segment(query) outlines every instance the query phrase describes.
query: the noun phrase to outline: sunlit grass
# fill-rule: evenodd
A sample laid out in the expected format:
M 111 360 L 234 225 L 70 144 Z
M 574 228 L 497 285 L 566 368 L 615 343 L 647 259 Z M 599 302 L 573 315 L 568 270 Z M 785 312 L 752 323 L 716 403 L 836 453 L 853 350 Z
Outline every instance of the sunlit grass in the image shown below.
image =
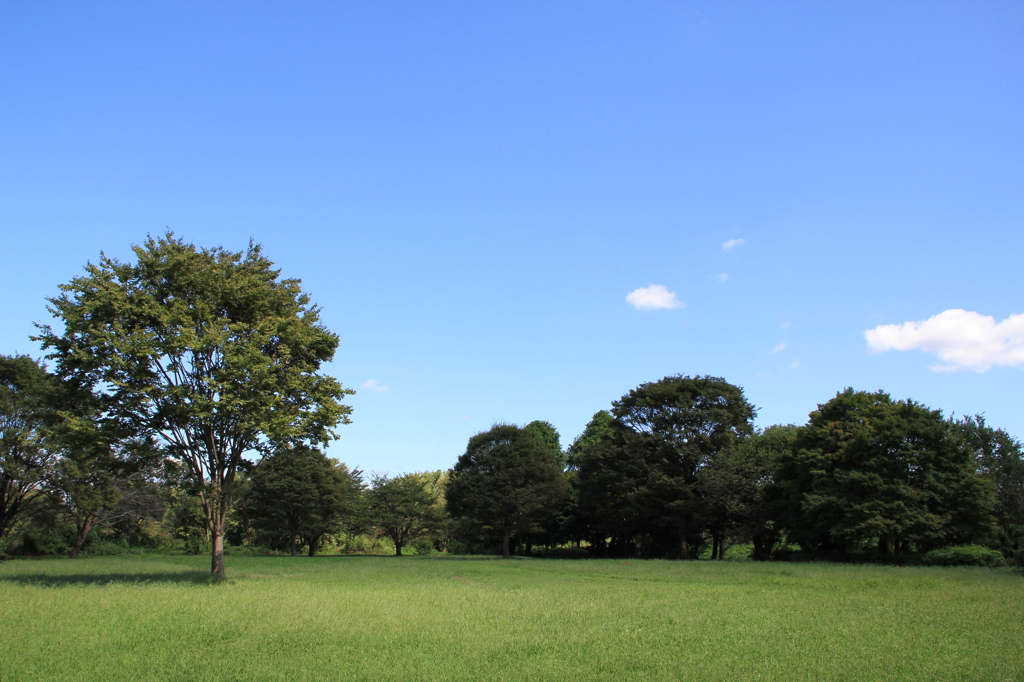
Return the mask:
M 509 560 L 450 557 L 228 557 L 228 584 L 206 583 L 207 559 L 199 557 L 144 557 L 7 562 L 0 565 L 0 680 L 578 680 L 1024 680 L 1024 579 L 1006 570 L 715 562 Z

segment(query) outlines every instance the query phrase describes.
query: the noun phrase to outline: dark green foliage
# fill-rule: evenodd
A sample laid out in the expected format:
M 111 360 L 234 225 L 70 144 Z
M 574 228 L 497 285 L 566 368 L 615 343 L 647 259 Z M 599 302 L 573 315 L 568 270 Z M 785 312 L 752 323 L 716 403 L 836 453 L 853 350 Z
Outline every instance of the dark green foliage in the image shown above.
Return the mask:
M 753 558 L 759 560 L 769 560 L 775 544 L 781 539 L 781 529 L 775 519 L 775 509 L 766 497 L 766 490 L 772 485 L 779 457 L 791 449 L 797 430 L 795 426 L 773 426 L 755 433 L 744 439 L 735 447 L 724 450 L 700 473 L 699 490 L 706 504 L 705 515 L 713 537 L 711 559 L 723 559 L 728 537 L 752 542 Z
M 573 560 L 590 558 L 590 553 L 587 548 L 577 547 L 544 547 L 535 550 L 534 555 L 541 558 L 556 559 L 568 559 Z
M 1001 553 L 995 550 L 979 545 L 957 545 L 931 550 L 922 557 L 923 565 L 942 566 L 983 566 L 993 568 L 1006 566 L 1006 562 Z
M 49 503 L 44 493 L 46 481 L 56 457 L 46 440 L 46 427 L 52 420 L 52 398 L 57 389 L 56 381 L 37 362 L 26 356 L 0 356 L 0 557 L 4 554 L 13 535 L 17 535 L 27 521 Z
M 535 420 L 524 427 L 524 430 L 535 434 L 546 444 L 551 451 L 552 455 L 563 469 L 566 467 L 566 453 L 562 450 L 560 442 L 560 435 L 553 425 L 546 421 Z
M 586 446 L 579 462 L 579 513 L 591 520 L 593 541 L 604 551 L 605 538 L 611 537 L 611 553 L 688 558 L 699 553 L 707 506 L 700 489 L 700 473 L 721 454 L 734 448 L 751 432 L 755 408 L 745 399 L 742 389 L 716 377 L 686 377 L 677 375 L 641 385 L 613 403 L 612 436 L 601 436 L 596 443 Z
M 452 515 L 472 525 L 480 535 L 500 538 L 503 558 L 510 557 L 510 537 L 512 533 L 529 534 L 537 530 L 536 523 L 544 511 L 560 505 L 566 494 L 566 484 L 562 469 L 549 445 L 534 432 L 509 424 L 497 424 L 488 431 L 480 433 L 470 439 L 466 450 L 450 473 L 446 493 L 447 508 Z
M 315 554 L 319 542 L 324 535 L 342 530 L 357 514 L 361 505 L 362 485 L 361 473 L 326 457 L 321 451 L 306 446 L 285 447 L 263 461 L 253 475 L 249 492 L 244 502 L 244 515 L 249 524 L 271 545 L 275 545 L 275 538 L 284 540 L 292 555 L 296 555 L 300 536 L 308 546 L 310 557 Z
M 317 373 L 322 363 L 332 360 L 339 338 L 319 324 L 319 311 L 300 290 L 299 280 L 283 280 L 255 243 L 244 253 L 197 248 L 168 234 L 133 248 L 138 262 L 126 264 L 105 256 L 86 266 L 86 274 L 61 287 L 61 296 L 50 299 L 50 312 L 64 324 L 62 334 L 41 325 L 39 339 L 57 364 L 58 375 L 99 392 L 106 418 L 123 428 L 159 440 L 167 455 L 178 460 L 191 476 L 193 489 L 202 501 L 212 542 L 211 573 L 223 578 L 223 536 L 225 520 L 239 493 L 239 473 L 274 446 L 301 442 L 320 443 L 332 438 L 335 425 L 346 422 L 350 409 L 339 402 L 346 392 L 335 379 Z
M 951 433 L 941 414 L 911 401 L 893 401 L 885 392 L 869 393 L 847 389 L 811 414 L 808 424 L 799 430 L 791 452 L 781 458 L 773 497 L 789 537 L 805 550 L 844 551 L 855 549 L 870 541 L 877 542 L 879 553 L 917 551 L 984 539 L 993 530 L 991 485 L 976 475 L 971 455 Z
M 433 544 L 429 536 L 437 536 L 444 521 L 444 508 L 441 500 L 443 471 L 412 473 L 397 477 L 373 476 L 371 488 L 366 494 L 369 522 L 394 543 L 396 556 L 402 556 L 403 547 L 418 540 L 426 541 L 418 546 L 418 554 Z
M 1012 556 L 1018 551 L 1024 551 L 1024 460 L 1024 445 L 1001 429 L 995 429 L 987 425 L 982 414 L 953 421 L 951 426 L 955 435 L 961 439 L 965 448 L 970 452 L 980 475 L 995 486 L 995 503 L 992 511 L 998 526 L 994 542 L 1007 556 Z

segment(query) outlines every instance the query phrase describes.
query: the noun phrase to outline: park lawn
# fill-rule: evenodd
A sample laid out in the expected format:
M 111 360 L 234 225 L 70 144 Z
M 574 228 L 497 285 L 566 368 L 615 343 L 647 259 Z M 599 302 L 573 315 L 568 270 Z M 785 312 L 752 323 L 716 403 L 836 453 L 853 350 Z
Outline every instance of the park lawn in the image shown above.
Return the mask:
M 207 583 L 208 558 L 170 556 L 65 560 L 13 560 L 0 564 L 0 680 L 559 680 L 750 680 L 760 682 L 802 680 L 1024 680 L 1024 578 L 1007 570 L 735 562 L 501 560 L 489 557 L 228 557 L 228 583 Z

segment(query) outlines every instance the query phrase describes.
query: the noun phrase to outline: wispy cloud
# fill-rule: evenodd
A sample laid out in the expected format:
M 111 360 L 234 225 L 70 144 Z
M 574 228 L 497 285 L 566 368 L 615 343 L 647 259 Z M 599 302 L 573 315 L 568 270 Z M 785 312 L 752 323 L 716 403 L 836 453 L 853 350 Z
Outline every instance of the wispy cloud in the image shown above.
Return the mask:
M 778 353 L 784 351 L 787 347 L 787 342 L 783 341 L 775 345 L 771 353 Z
M 675 292 L 669 291 L 665 286 L 652 284 L 651 286 L 636 289 L 627 294 L 626 301 L 638 309 L 672 309 L 685 307 L 685 303 L 679 300 Z
M 988 371 L 993 365 L 999 365 L 1024 368 L 1024 314 L 1013 314 L 998 324 L 994 317 L 960 309 L 950 309 L 923 321 L 911 321 L 901 324 L 881 325 L 864 332 L 870 354 L 893 350 L 919 350 L 936 354 L 943 363 L 929 366 L 934 372 L 949 372 L 971 370 L 979 373 Z
M 744 245 L 746 243 L 746 239 L 741 238 L 726 240 L 722 245 L 722 250 L 728 252 L 732 251 L 736 247 Z
M 716 275 L 717 282 L 723 283 L 727 282 L 730 276 L 728 273 L 722 273 Z
M 372 378 L 368 379 L 361 384 L 361 388 L 372 391 L 379 392 L 389 391 L 392 388 L 389 386 L 381 385 L 379 382 Z
M 800 361 L 796 359 L 794 359 L 789 366 L 789 369 L 795 369 L 799 367 L 800 365 Z
M 785 330 L 789 328 L 791 324 L 791 320 L 787 320 L 787 321 L 781 324 L 779 328 L 781 329 L 779 330 Z

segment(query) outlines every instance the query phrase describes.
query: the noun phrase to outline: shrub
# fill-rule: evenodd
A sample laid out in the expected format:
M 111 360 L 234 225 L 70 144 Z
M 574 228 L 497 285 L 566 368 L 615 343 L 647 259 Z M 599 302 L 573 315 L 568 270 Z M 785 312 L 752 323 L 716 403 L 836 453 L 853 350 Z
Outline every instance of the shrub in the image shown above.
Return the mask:
M 436 553 L 436 549 L 433 540 L 427 537 L 417 537 L 410 543 L 409 547 L 414 551 L 415 555 L 428 555 Z
M 590 554 L 587 548 L 577 547 L 557 547 L 553 548 L 534 548 L 533 553 L 536 557 L 552 559 L 584 559 L 589 558 Z
M 942 548 L 930 551 L 923 556 L 924 565 L 941 566 L 983 566 L 992 568 L 1006 566 L 1006 562 L 1000 552 L 978 545 L 962 545 Z

